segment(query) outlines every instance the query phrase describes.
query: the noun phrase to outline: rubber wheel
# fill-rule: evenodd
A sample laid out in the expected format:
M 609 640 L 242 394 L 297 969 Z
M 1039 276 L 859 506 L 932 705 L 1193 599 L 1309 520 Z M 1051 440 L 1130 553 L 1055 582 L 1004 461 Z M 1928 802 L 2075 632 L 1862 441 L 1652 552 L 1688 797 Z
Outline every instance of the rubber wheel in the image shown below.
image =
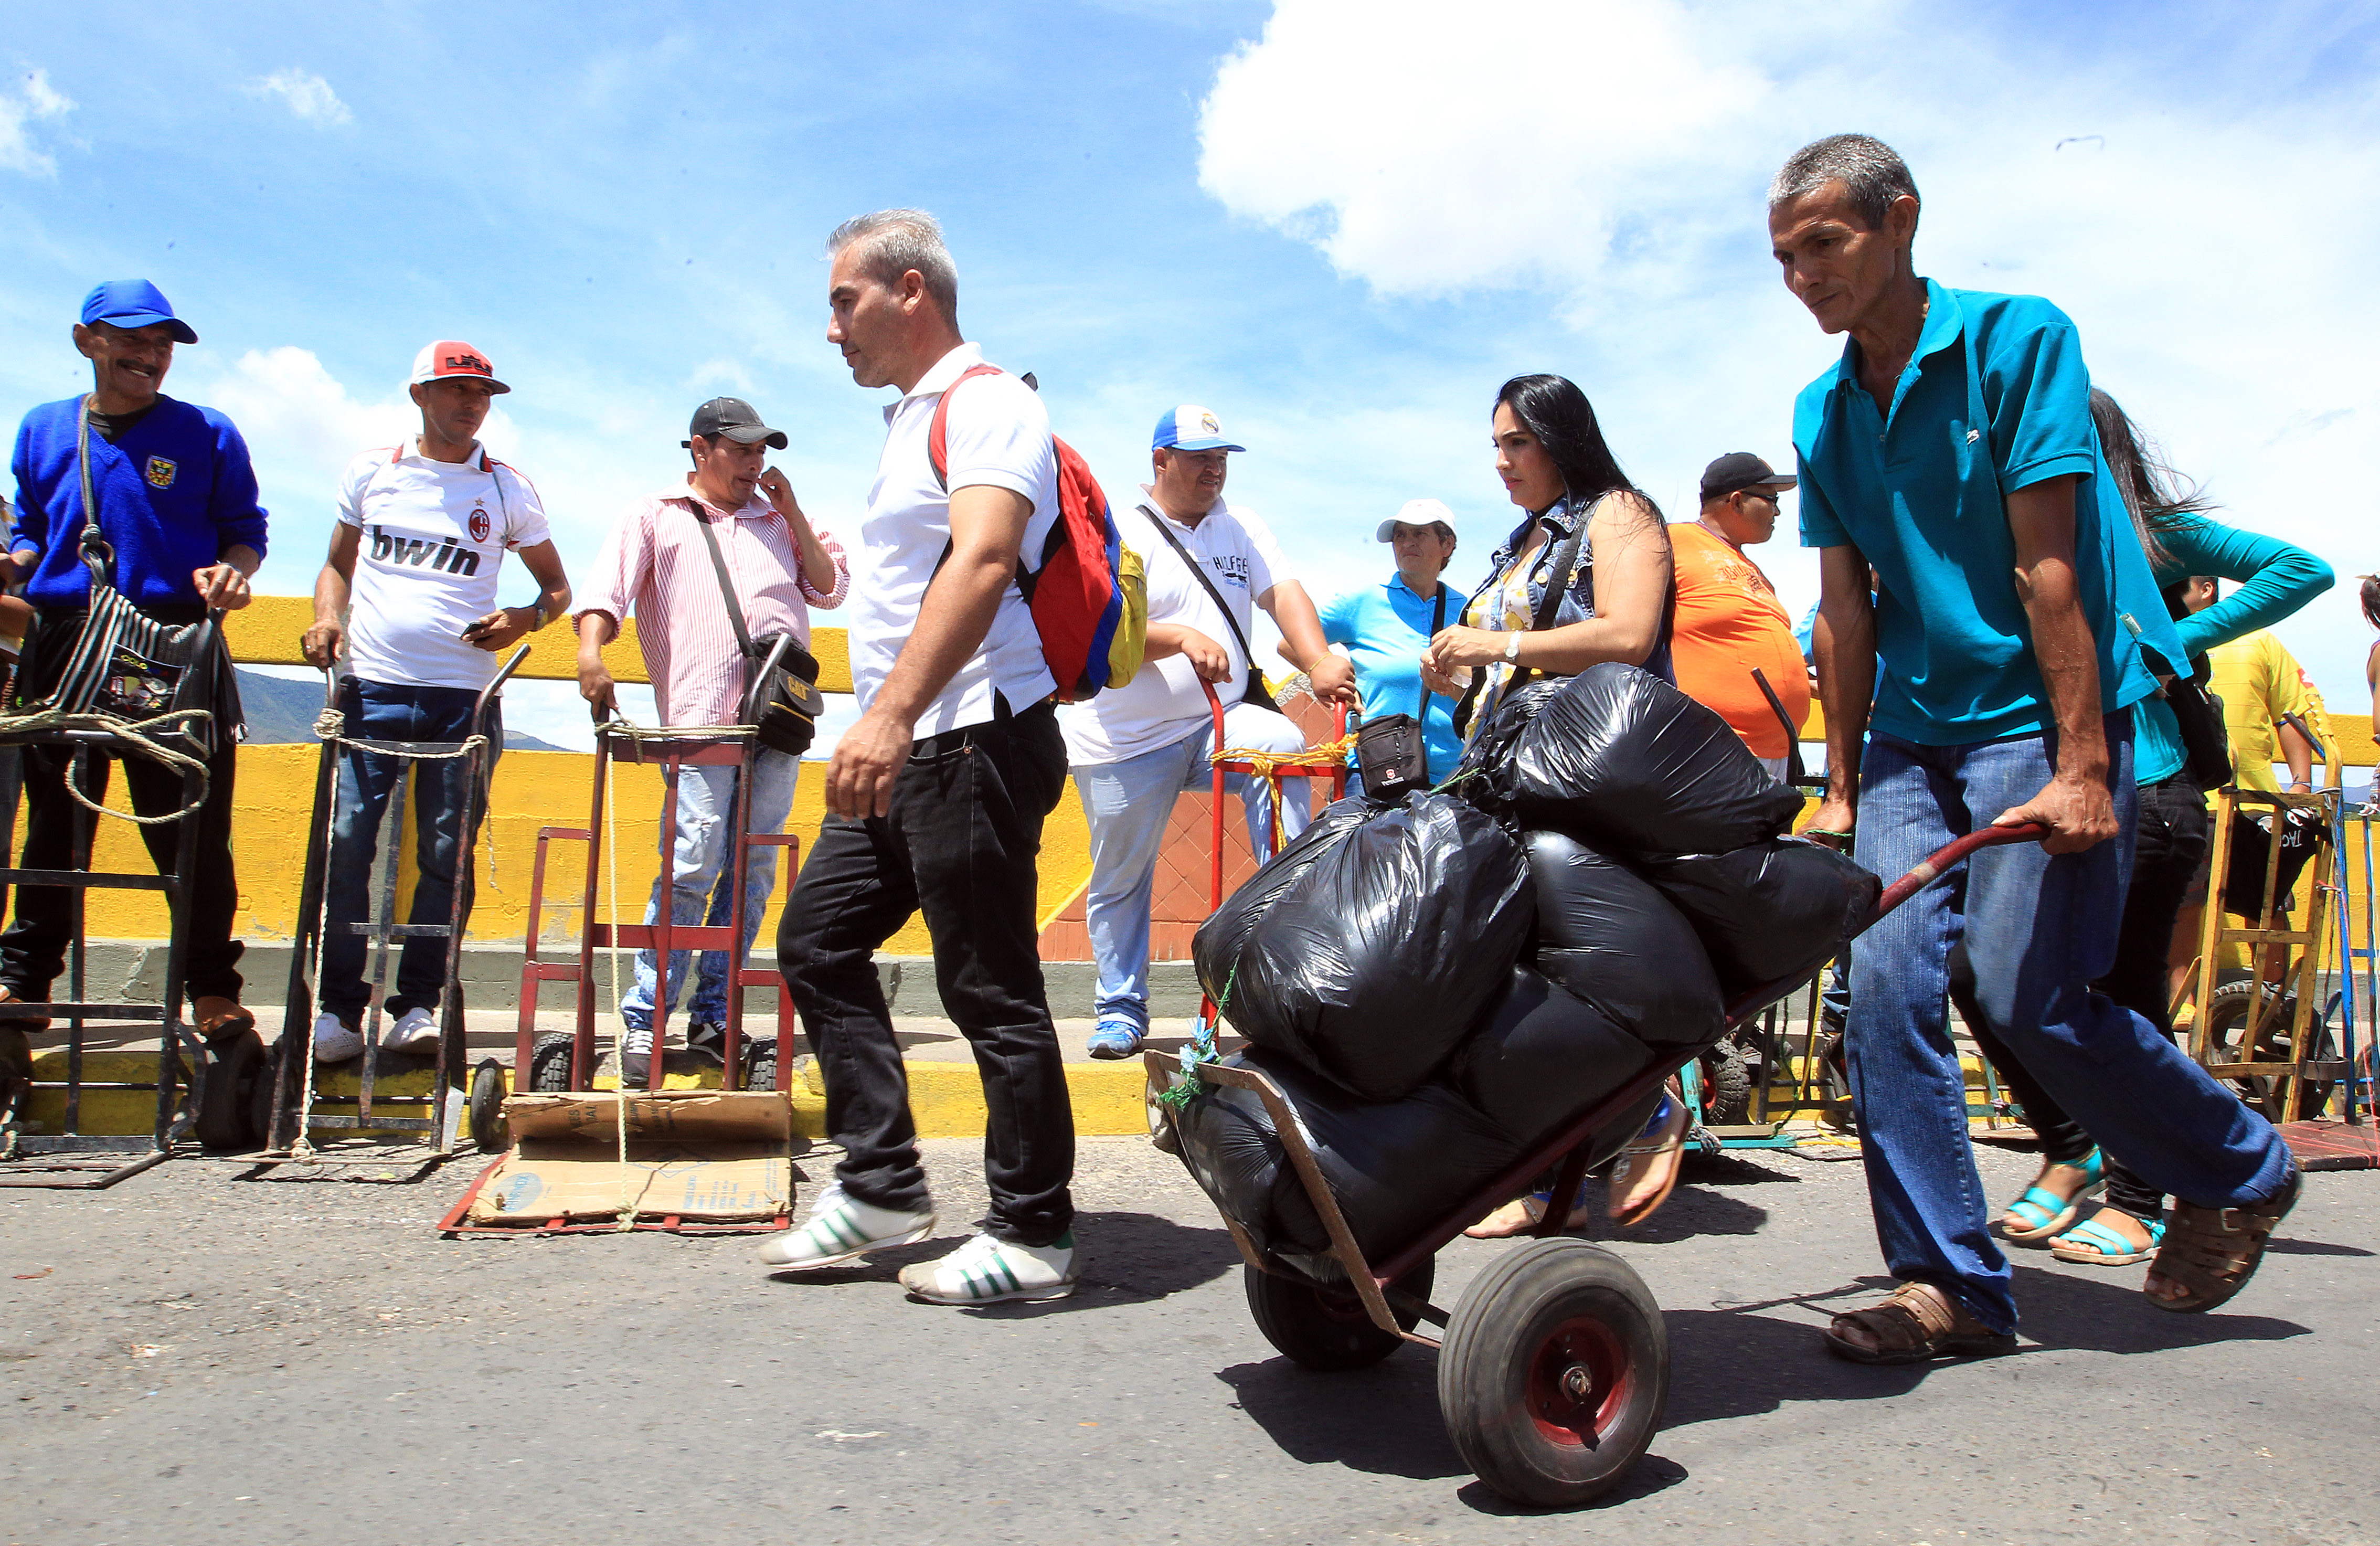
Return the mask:
M 484 1059 L 474 1068 L 469 1088 L 468 1109 L 469 1130 L 476 1148 L 482 1153 L 492 1155 L 505 1151 L 510 1147 L 508 1126 L 504 1113 L 505 1091 L 502 1066 L 492 1059 Z
M 1730 1038 L 1713 1046 L 1700 1060 L 1704 1117 L 1707 1126 L 1730 1126 L 1742 1124 L 1749 1119 L 1753 1091 L 1752 1052 Z
M 202 1094 L 193 1131 L 203 1150 L 232 1153 L 260 1146 L 263 1138 L 262 1125 L 255 1121 L 257 1085 L 269 1085 L 270 1060 L 260 1040 L 251 1029 L 207 1044 Z M 264 1100 L 269 1114 L 269 1088 Z
M 1465 1463 L 1493 1490 L 1516 1503 L 1541 1507 L 1573 1507 L 1588 1503 L 1621 1480 L 1645 1453 L 1658 1427 L 1670 1377 L 1665 1326 L 1658 1306 L 1642 1280 L 1618 1257 L 1588 1241 L 1555 1236 L 1504 1254 L 1471 1282 L 1451 1316 L 1438 1368 L 1439 1396 L 1449 1434 Z
M 571 1090 L 572 1058 L 575 1036 L 571 1031 L 551 1033 L 540 1039 L 533 1046 L 528 1090 L 540 1092 L 561 1092 Z
M 777 1043 L 772 1037 L 752 1043 L 746 1055 L 746 1072 L 742 1089 L 748 1091 L 773 1091 L 776 1088 L 779 1063 Z
M 2268 1016 L 2265 1029 L 2252 1050 L 2242 1045 L 2257 984 L 2245 979 L 2220 985 L 2211 996 L 2207 1023 L 2213 1041 L 2226 1060 L 2285 1062 L 2293 1058 L 2290 1030 L 2296 1009 L 2295 993 L 2282 992 Z M 2277 1124 L 2283 1118 L 2286 1098 L 2286 1080 L 2271 1076 L 2238 1076 L 2227 1081 L 2249 1106 Z M 2307 1078 L 2301 1085 L 2300 1119 L 2314 1116 L 2328 1103 L 2337 1081 Z M 2337 1046 L 2325 1016 L 2320 1016 L 2309 1027 L 2313 1059 L 2337 1059 Z M 2272 990 L 2266 989 L 2267 1000 L 2275 997 Z
M 1250 1310 L 1258 1329 L 1278 1351 L 1305 1369 L 1328 1372 L 1351 1370 L 1377 1364 L 1406 1344 L 1374 1324 L 1352 1289 L 1328 1289 L 1304 1280 L 1244 1267 L 1245 1285 Z M 1396 1288 L 1416 1299 L 1427 1300 L 1434 1280 L 1434 1260 L 1423 1262 L 1397 1283 Z M 1419 1317 L 1392 1305 L 1394 1319 L 1408 1331 Z

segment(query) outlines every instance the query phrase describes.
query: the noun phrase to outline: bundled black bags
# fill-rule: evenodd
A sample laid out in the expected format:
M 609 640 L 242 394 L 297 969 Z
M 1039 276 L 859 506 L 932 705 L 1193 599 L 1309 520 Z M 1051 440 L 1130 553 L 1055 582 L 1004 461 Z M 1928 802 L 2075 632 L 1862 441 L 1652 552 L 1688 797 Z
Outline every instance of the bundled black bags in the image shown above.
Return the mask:
M 1565 678 L 1534 680 L 1508 693 L 1471 739 L 1446 786 L 1491 814 L 1507 815 L 1512 799 L 1509 780 L 1513 745 L 1542 707 L 1565 688 Z
M 1449 795 L 1425 794 L 1363 817 L 1360 802 L 1342 801 L 1285 850 L 1200 927 L 1193 945 L 1200 983 L 1233 1029 L 1257 1046 L 1278 1050 L 1367 1101 L 1390 1101 L 1410 1093 L 1436 1070 L 1493 998 L 1527 938 L 1534 917 L 1526 864 L 1518 844 L 1491 818 Z
M 1658 677 L 1636 667 L 1606 662 L 1569 679 L 1535 712 L 1512 742 L 1505 779 L 1513 812 L 1524 826 L 1560 830 L 1606 849 L 1628 853 L 1725 853 L 1783 833 L 1803 806 L 1803 795 L 1771 777 L 1721 717 Z
M 1686 919 L 1655 887 L 1622 865 L 1560 833 L 1537 832 L 1524 836 L 1538 918 L 1535 959 L 1536 970 L 1641 1041 L 1657 1045 L 1701 1044 L 1716 1039 L 1722 1029 L 1723 1005 L 1720 989 L 1702 943 Z
M 1730 999 L 1759 987 L 1803 977 L 1826 961 L 1872 918 L 1882 889 L 1878 878 L 1832 848 L 1798 838 L 1778 838 L 1722 854 L 1639 857 L 1636 863 L 1647 880 L 1691 919 Z
M 1254 1050 L 1226 1062 L 1257 1068 L 1281 1087 L 1360 1248 L 1374 1258 L 1402 1248 L 1518 1155 L 1519 1144 L 1445 1085 L 1427 1085 L 1402 1100 L 1382 1103 L 1359 1102 L 1280 1055 Z M 1330 1242 L 1259 1099 L 1253 1092 L 1208 1087 L 1174 1119 L 1182 1159 L 1225 1217 L 1244 1229 L 1261 1251 L 1298 1259 L 1292 1263 L 1325 1280 L 1344 1275 L 1325 1260 Z
M 1544 1140 L 1594 1102 L 1606 1099 L 1652 1063 L 1655 1053 L 1608 1016 L 1524 966 L 1512 970 L 1505 992 L 1478 1031 L 1463 1044 L 1451 1067 L 1452 1082 L 1464 1098 L 1524 1149 Z

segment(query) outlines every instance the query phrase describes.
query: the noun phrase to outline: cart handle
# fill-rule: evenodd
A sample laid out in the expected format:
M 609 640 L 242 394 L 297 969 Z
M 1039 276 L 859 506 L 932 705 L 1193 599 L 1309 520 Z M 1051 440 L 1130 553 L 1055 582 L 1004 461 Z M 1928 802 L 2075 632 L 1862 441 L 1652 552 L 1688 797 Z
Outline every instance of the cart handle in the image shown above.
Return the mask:
M 2051 834 L 2052 829 L 2044 822 L 2030 822 L 1985 827 L 1956 839 L 1919 863 L 1882 893 L 1869 923 L 1886 915 L 1976 850 L 1988 846 L 2042 840 Z

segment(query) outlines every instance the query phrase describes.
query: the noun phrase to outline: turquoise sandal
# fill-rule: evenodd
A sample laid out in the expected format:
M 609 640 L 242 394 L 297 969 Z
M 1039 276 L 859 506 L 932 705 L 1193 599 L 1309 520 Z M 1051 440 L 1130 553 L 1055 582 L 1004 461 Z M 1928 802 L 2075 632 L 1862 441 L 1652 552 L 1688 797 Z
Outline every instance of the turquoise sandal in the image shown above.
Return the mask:
M 2052 1238 L 2068 1231 L 2077 1221 L 2082 1201 L 2105 1186 L 2105 1164 L 2101 1150 L 2095 1147 L 2079 1165 L 2071 1166 L 2084 1174 L 2084 1184 L 2070 1197 L 2062 1197 L 2038 1185 L 2031 1186 L 1993 1225 L 1994 1234 L 2012 1244 L 2037 1248 L 2047 1245 Z
M 2060 1261 L 2105 1267 L 2122 1267 L 2144 1262 L 2154 1256 L 2163 1240 L 2167 1229 L 2163 1218 L 2143 1221 L 2150 1239 L 2146 1248 L 2138 1248 L 2122 1235 L 2097 1221 L 2096 1216 L 2076 1225 L 2050 1246 L 2053 1257 Z

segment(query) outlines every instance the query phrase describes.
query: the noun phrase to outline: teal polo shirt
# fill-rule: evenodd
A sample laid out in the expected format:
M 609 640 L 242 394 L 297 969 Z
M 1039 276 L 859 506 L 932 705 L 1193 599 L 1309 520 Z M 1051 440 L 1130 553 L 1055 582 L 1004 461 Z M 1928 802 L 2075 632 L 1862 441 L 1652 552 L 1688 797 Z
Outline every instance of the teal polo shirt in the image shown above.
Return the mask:
M 1347 646 L 1355 673 L 1364 718 L 1368 722 L 1399 713 L 1414 715 L 1421 694 L 1419 659 L 1431 636 L 1433 602 L 1410 590 L 1399 574 L 1384 583 L 1338 596 L 1320 608 L 1319 617 L 1326 641 Z M 1454 700 L 1432 694 L 1423 722 L 1429 776 L 1433 783 L 1451 774 L 1463 751 L 1451 721 Z M 1464 597 L 1447 588 L 1444 613 L 1446 625 L 1459 621 Z
M 2082 612 L 2096 641 L 2103 711 L 2114 712 L 2155 690 L 2133 636 L 2176 663 L 2184 657 L 2123 502 L 2103 458 L 2089 411 L 2090 381 L 2072 322 L 2043 298 L 1949 289 L 1928 279 L 1929 308 L 1917 347 L 1896 384 L 1888 414 L 1857 381 L 1857 343 L 1847 341 L 1841 361 L 1802 391 L 1794 409 L 1802 541 L 1808 547 L 1854 546 L 1876 569 L 1878 676 L 1871 727 L 1919 745 L 1960 745 L 2042 733 L 2054 724 L 2013 579 L 2015 554 L 2002 493 L 2076 473 L 2076 574 Z

